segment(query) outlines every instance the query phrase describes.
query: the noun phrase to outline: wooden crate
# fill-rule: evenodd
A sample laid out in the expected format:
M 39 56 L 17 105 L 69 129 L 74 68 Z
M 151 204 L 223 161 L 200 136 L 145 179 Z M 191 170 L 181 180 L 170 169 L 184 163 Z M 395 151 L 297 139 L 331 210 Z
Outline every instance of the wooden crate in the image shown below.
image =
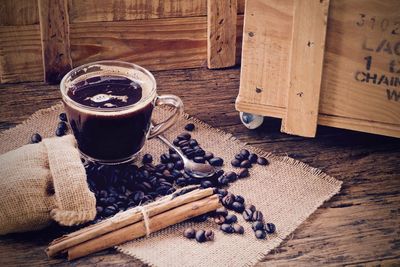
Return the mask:
M 282 132 L 309 137 L 315 137 L 317 124 L 391 136 L 400 137 L 400 0 L 285 0 L 252 0 L 246 2 L 246 7 L 243 38 L 242 64 L 240 89 L 236 102 L 236 108 L 240 111 L 261 115 L 282 118 Z
M 134 62 L 151 70 L 161 70 L 191 68 L 207 65 L 211 68 L 217 68 L 231 66 L 240 59 L 244 5 L 244 0 L 200 0 L 108 0 L 94 1 L 72 0 L 0 0 L 0 83 L 34 81 L 58 82 L 65 72 L 73 67 L 97 60 L 110 59 Z

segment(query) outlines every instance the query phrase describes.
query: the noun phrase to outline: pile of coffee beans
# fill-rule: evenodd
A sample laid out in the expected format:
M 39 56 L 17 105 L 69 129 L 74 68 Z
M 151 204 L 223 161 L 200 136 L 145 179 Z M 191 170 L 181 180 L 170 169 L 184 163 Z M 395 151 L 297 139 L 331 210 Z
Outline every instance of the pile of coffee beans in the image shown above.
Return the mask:
M 68 127 L 67 123 L 68 121 L 66 113 L 61 113 L 58 115 L 59 121 L 55 131 L 55 135 L 60 137 L 65 135 L 68 131 Z M 33 143 L 38 143 L 42 141 L 42 138 L 40 134 L 38 133 L 34 133 L 31 137 L 30 143 L 35 144 Z
M 235 155 L 234 159 L 231 161 L 231 165 L 234 167 L 247 168 L 251 168 L 253 164 L 258 163 L 256 164 L 263 165 L 268 165 L 268 161 L 266 158 L 262 157 L 258 157 L 258 155 L 254 153 L 250 153 L 247 149 L 242 149 L 239 153 Z
M 275 225 L 271 223 L 264 224 L 263 214 L 252 205 L 246 205 L 245 200 L 242 196 L 230 193 L 224 187 L 235 181 L 249 176 L 249 168 L 254 164 L 267 165 L 268 161 L 244 149 L 235 157 L 240 163 L 238 172 L 231 171 L 225 172 L 221 168 L 212 177 L 205 179 L 197 179 L 185 173 L 183 161 L 173 149 L 169 149 L 167 153 L 160 154 L 159 163 L 155 163 L 154 155 L 144 154 L 141 160 L 141 166 L 131 164 L 112 166 L 89 163 L 85 166 L 87 174 L 89 187 L 96 196 L 97 210 L 96 222 L 132 207 L 149 203 L 165 195 L 173 194 L 173 198 L 186 193 L 194 189 L 187 189 L 174 193 L 178 187 L 183 187 L 189 185 L 198 185 L 202 188 L 215 188 L 215 193 L 218 194 L 224 207 L 214 212 L 191 219 L 196 222 L 202 222 L 212 217 L 215 222 L 220 225 L 220 229 L 225 233 L 244 234 L 244 227 L 238 223 L 238 217 L 227 210 L 241 214 L 246 221 L 251 222 L 257 238 L 265 238 L 267 234 L 275 233 Z M 176 137 L 173 142 L 186 156 L 196 162 L 203 163 L 208 162 L 214 166 L 223 166 L 223 158 L 216 157 L 210 152 L 203 150 L 197 140 L 192 138 L 189 132 L 195 130 L 195 125 L 187 124 L 184 131 Z M 184 236 L 202 242 L 214 240 L 214 233 L 210 230 L 197 230 L 190 228 L 185 230 Z
M 222 166 L 224 162 L 222 158 L 218 157 L 214 157 L 214 154 L 210 152 L 207 152 L 201 148 L 196 139 L 192 139 L 190 134 L 187 132 L 183 132 L 176 137 L 173 141 L 173 144 L 180 149 L 187 158 L 192 160 L 197 163 L 205 163 L 207 160 L 210 165 L 217 166 Z M 176 155 L 179 159 L 181 158 L 177 155 Z
M 197 242 L 202 243 L 208 241 L 213 241 L 214 239 L 214 232 L 211 230 L 196 230 L 193 228 L 188 228 L 184 230 L 183 235 L 185 237 L 189 239 L 195 239 Z

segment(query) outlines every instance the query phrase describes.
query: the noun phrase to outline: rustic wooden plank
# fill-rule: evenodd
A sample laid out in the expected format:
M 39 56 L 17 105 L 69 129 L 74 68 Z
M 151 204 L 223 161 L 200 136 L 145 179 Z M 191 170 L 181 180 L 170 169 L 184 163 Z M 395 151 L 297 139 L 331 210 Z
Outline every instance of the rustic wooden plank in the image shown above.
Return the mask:
M 69 24 L 67 0 L 39 0 L 39 11 L 43 61 L 44 73 L 44 81 L 51 83 L 56 83 L 60 82 L 62 78 L 72 67 L 72 62 L 70 54 Z
M 337 265 L 351 264 L 356 265 L 391 262 L 397 263 L 400 256 L 399 236 L 400 222 L 400 178 L 400 169 L 398 163 L 400 159 L 400 139 L 399 139 L 319 126 L 317 138 L 311 139 L 287 135 L 280 132 L 280 121 L 275 119 L 268 119 L 260 129 L 250 131 L 241 124 L 237 113 L 234 109 L 234 99 L 238 91 L 240 69 L 212 70 L 203 68 L 195 69 L 164 71 L 154 73 L 158 83 L 158 89 L 161 94 L 170 93 L 176 94 L 183 99 L 186 111 L 212 125 L 229 132 L 241 140 L 266 150 L 279 154 L 292 156 L 322 170 L 344 182 L 342 192 L 321 207 L 273 252 L 270 253 L 260 265 L 282 266 Z M 57 85 L 45 85 L 41 83 L 0 84 L 0 128 L 4 129 L 27 118 L 35 110 L 49 106 L 60 101 Z M 49 228 L 41 232 L 25 234 L 19 234 L 0 237 L 0 265 L 39 266 L 54 264 L 69 266 L 70 264 L 60 259 L 48 259 L 43 251 L 49 241 L 60 235 L 60 228 Z M 71 264 L 83 266 L 104 265 L 127 266 L 143 266 L 141 262 L 112 250 L 108 250 L 79 260 Z M 31 105 L 34 100 L 37 106 Z
M 156 0 L 115 0 L 91 1 L 69 0 L 69 13 L 71 23 L 86 22 L 111 21 L 163 18 L 190 17 L 203 16 L 207 16 L 207 0 L 193 0 L 189 1 L 185 0 L 166 0 L 162 1 Z M 238 0 L 238 14 L 244 14 L 244 4 L 245 0 Z
M 370 0 L 362 2 L 356 0 L 342 1 L 336 0 L 331 2 L 326 43 L 323 79 L 320 102 L 320 112 L 327 114 L 393 124 L 400 124 L 400 82 L 390 84 L 392 77 L 396 77 L 399 82 L 400 64 L 400 34 L 399 19 L 400 1 L 394 0 L 381 1 L 377 0 Z M 367 72 L 371 78 L 367 81 Z M 377 75 L 375 83 L 373 77 Z M 382 78 L 383 74 L 388 80 Z
M 312 0 L 306 1 L 294 0 L 294 7 L 293 31 L 289 66 L 290 66 L 286 114 L 282 121 L 282 125 L 281 130 L 286 133 L 309 137 L 315 137 L 319 110 L 319 100 L 323 67 L 323 63 L 327 22 L 327 17 L 329 5 L 329 0 Z
M 0 26 L 9 26 L 30 25 L 39 24 L 38 4 L 36 0 L 2 0 L 0 3 Z
M 242 57 L 242 68 L 239 94 L 237 98 L 237 109 L 242 110 L 240 107 L 242 102 L 246 101 L 250 103 L 270 106 L 285 107 L 288 81 L 289 65 L 289 53 L 292 31 L 293 9 L 293 1 L 265 0 L 246 1 L 246 13 L 244 25 Z
M 31 81 L 39 81 L 43 80 L 43 72 L 40 33 L 39 25 L 28 25 L 26 26 L 0 26 L 0 83 Z
M 222 1 L 208 0 L 207 9 L 208 7 L 207 22 L 207 60 L 208 68 L 213 69 L 228 67 L 235 65 L 236 59 L 236 48 L 237 16 L 237 0 L 224 0 Z

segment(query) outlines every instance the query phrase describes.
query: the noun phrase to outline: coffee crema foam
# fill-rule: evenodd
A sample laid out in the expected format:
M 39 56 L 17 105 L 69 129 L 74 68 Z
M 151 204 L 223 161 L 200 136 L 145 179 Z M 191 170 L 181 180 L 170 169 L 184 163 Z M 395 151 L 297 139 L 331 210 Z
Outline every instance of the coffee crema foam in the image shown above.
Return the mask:
M 147 106 L 155 99 L 156 91 L 154 87 L 156 85 L 146 76 L 141 72 L 128 73 L 128 75 L 122 75 L 118 72 L 104 73 L 104 70 L 101 74 L 91 73 L 88 75 L 83 75 L 69 84 L 66 94 L 68 98 L 64 100 L 68 106 L 80 112 L 100 116 L 116 116 L 133 112 L 141 109 Z M 129 78 L 126 76 L 133 76 Z

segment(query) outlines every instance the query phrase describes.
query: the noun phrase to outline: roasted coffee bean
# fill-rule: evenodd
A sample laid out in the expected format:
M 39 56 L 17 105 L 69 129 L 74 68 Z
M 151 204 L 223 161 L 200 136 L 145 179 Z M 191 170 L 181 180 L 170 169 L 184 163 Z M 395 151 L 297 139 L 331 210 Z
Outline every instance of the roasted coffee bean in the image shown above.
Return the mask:
M 258 158 L 258 157 L 255 153 L 251 153 L 248 158 L 248 160 L 252 163 L 256 163 Z
M 185 147 L 189 147 L 189 141 L 187 140 L 181 140 L 178 144 L 178 146 L 182 148 Z
M 264 223 L 260 221 L 257 221 L 252 224 L 252 228 L 254 231 L 259 230 L 264 230 Z
M 221 215 L 225 217 L 226 216 L 228 215 L 228 211 L 225 207 L 221 207 L 216 210 L 215 209 L 215 213 L 218 215 Z
M 240 152 L 240 154 L 244 157 L 242 158 L 247 159 L 249 157 L 250 153 L 247 149 L 242 149 Z
M 111 196 L 112 197 L 108 197 L 106 201 L 106 203 L 111 204 L 115 203 L 116 202 L 116 198 Z
M 265 239 L 266 235 L 266 232 L 263 230 L 256 230 L 255 233 L 256 238 L 259 239 Z
M 168 153 L 171 155 L 176 154 L 176 153 L 175 149 L 174 149 L 170 147 L 168 150 Z
M 221 230 L 226 233 L 233 233 L 234 231 L 234 227 L 233 229 L 232 225 L 228 224 L 222 224 L 220 227 Z
M 209 152 L 206 152 L 204 156 L 203 157 L 207 160 L 209 160 L 214 157 L 213 153 Z
M 184 164 L 182 160 L 180 160 L 176 162 L 174 166 L 177 170 L 182 170 L 184 166 Z
M 214 232 L 211 230 L 206 230 L 205 232 L 205 236 L 207 241 L 213 241 L 214 239 Z
M 234 167 L 240 167 L 241 161 L 237 160 L 239 159 L 234 159 L 231 161 L 231 165 Z
M 177 154 L 170 154 L 170 158 L 172 162 L 176 163 L 176 162 L 181 160 L 181 157 Z
M 257 160 L 257 163 L 260 165 L 268 165 L 268 160 L 267 159 L 263 157 L 259 157 Z
M 228 193 L 229 192 L 225 189 L 218 189 L 218 192 L 217 193 L 222 197 L 226 196 Z
M 103 214 L 108 217 L 109 216 L 113 215 L 118 211 L 116 207 L 115 209 L 115 207 L 110 205 L 111 206 L 108 206 L 104 209 Z
M 174 169 L 174 163 L 171 162 L 167 164 L 167 169 L 170 171 Z
M 177 138 L 173 140 L 173 144 L 176 146 L 178 146 L 178 145 L 181 140 Z
M 185 125 L 184 129 L 188 131 L 193 131 L 195 129 L 195 125 L 193 123 L 189 123 Z
M 235 233 L 242 234 L 244 234 L 244 227 L 236 223 L 232 225 L 233 228 Z
M 178 139 L 183 140 L 187 140 L 191 139 L 191 135 L 189 133 L 185 132 L 182 133 L 177 136 Z
M 205 155 L 205 151 L 202 149 L 199 149 L 195 150 L 195 156 L 202 157 L 206 156 Z
M 245 178 L 249 176 L 249 172 L 247 168 L 241 168 L 238 173 L 238 177 L 241 178 Z
M 221 186 L 225 186 L 229 184 L 229 180 L 225 175 L 221 175 L 223 176 L 218 177 L 218 184 Z
M 235 197 L 232 193 L 228 193 L 224 198 L 223 196 L 222 203 L 225 207 L 230 208 L 234 201 L 235 201 Z
M 197 157 L 194 157 L 193 161 L 197 163 L 201 163 L 204 164 L 205 163 L 205 159 L 204 158 L 200 156 L 195 156 Z
M 245 208 L 250 210 L 251 212 L 255 212 L 256 211 L 256 207 L 254 205 L 250 204 L 251 205 L 246 205 L 246 207 Z
M 165 153 L 161 155 L 160 158 L 161 162 L 165 164 L 170 162 L 171 158 L 170 160 L 170 155 L 166 153 Z
M 61 128 L 57 128 L 55 132 L 56 136 L 60 137 L 65 135 L 66 132 L 65 129 Z
M 249 209 L 246 208 L 243 212 L 242 214 L 244 219 L 246 220 L 244 221 L 252 221 L 253 212 Z
M 190 139 L 189 141 L 189 145 L 192 147 L 194 147 L 198 146 L 198 143 L 196 139 Z
M 240 203 L 243 204 L 244 204 L 245 200 L 241 195 L 236 195 L 235 197 L 235 201 Z
M 66 113 L 60 113 L 59 116 L 59 120 L 66 122 L 68 121 L 67 118 L 67 117 Z
M 223 164 L 223 159 L 219 157 L 214 157 L 215 158 L 211 158 L 209 161 L 209 163 L 213 166 L 222 166 Z
M 183 235 L 185 237 L 189 239 L 191 239 L 195 238 L 196 233 L 195 229 L 191 228 L 188 228 L 184 230 Z
M 198 146 L 191 147 L 195 150 L 197 150 L 201 149 L 201 147 L 197 145 Z
M 181 177 L 182 178 L 179 178 L 175 181 L 176 185 L 180 186 L 182 187 L 187 185 L 187 182 L 185 178 Z
M 102 198 L 107 198 L 108 196 L 108 192 L 105 190 L 101 190 L 99 193 L 99 197 Z
M 103 212 L 104 208 L 101 206 L 96 206 L 96 212 L 97 214 L 101 214 Z
M 224 223 L 225 223 L 225 217 L 221 215 L 217 215 L 214 219 L 214 222 L 220 225 Z
M 250 168 L 251 166 L 251 164 L 249 160 L 245 160 L 241 162 L 240 165 L 241 168 Z
M 244 160 L 245 159 L 243 155 L 239 153 L 240 154 L 236 154 L 235 157 L 235 159 L 239 160 L 240 162 Z
M 143 199 L 145 195 L 143 191 L 137 191 L 132 194 L 131 199 L 137 203 L 140 203 Z
M 32 135 L 31 138 L 31 143 L 38 143 L 42 141 L 42 138 L 40 134 L 36 133 Z
M 172 176 L 176 179 L 180 177 L 182 177 L 182 173 L 178 170 L 176 169 L 172 169 L 174 170 L 170 171 Z
M 272 234 L 275 233 L 276 229 L 276 226 L 272 223 L 266 223 L 265 225 L 265 229 L 268 234 Z
M 57 126 L 57 128 L 59 128 L 65 131 L 69 130 L 68 129 L 68 127 L 66 123 L 67 122 L 62 121 L 60 121 Z
M 261 211 L 257 211 L 253 212 L 253 215 L 252 220 L 255 221 L 263 221 L 263 215 Z
M 236 173 L 232 171 L 230 171 L 225 174 L 226 178 L 230 181 L 228 182 L 233 182 L 237 180 L 237 178 L 238 178 Z
M 225 223 L 231 224 L 237 222 L 237 216 L 233 214 L 228 214 L 225 218 Z
M 155 166 L 157 172 L 161 172 L 161 173 L 167 168 L 166 164 L 159 164 Z
M 144 164 L 151 163 L 153 160 L 153 158 L 151 154 L 146 154 L 143 156 L 142 163 Z
M 188 159 L 193 159 L 195 156 L 195 151 L 194 150 L 190 150 L 192 151 L 188 152 L 185 154 Z
M 208 188 L 213 187 L 213 183 L 211 181 L 207 180 L 203 180 L 201 183 L 201 188 Z
M 244 210 L 245 209 L 243 204 L 238 202 L 233 202 L 231 206 L 231 208 L 235 211 L 239 213 L 242 213 Z
M 195 235 L 196 241 L 202 243 L 200 242 L 205 242 L 206 240 L 205 231 L 203 230 L 198 230 Z

